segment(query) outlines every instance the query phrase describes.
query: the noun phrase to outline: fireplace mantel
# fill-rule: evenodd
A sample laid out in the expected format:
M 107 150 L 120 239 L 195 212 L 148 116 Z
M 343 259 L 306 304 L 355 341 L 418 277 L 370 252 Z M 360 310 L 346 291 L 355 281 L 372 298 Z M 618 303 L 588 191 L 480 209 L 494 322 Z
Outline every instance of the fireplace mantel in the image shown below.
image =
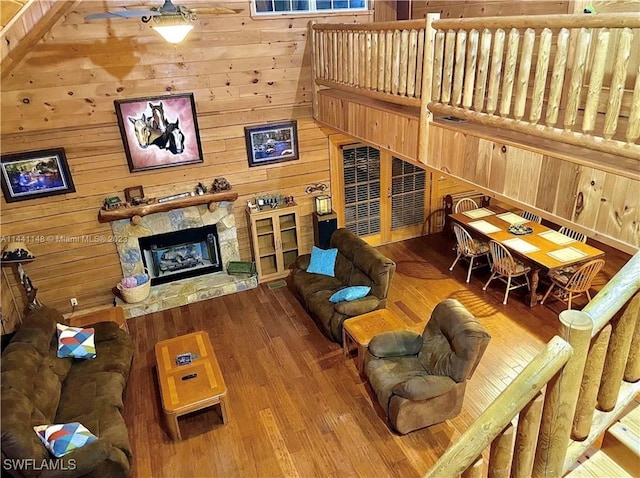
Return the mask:
M 227 201 L 231 202 L 237 199 L 238 193 L 234 191 L 226 191 L 217 193 L 210 193 L 159 203 L 155 203 L 141 206 L 125 207 L 112 210 L 100 210 L 98 218 L 101 223 L 110 222 L 128 218 L 132 218 L 135 222 L 139 222 L 141 217 L 154 213 L 165 212 L 175 209 L 184 208 L 208 203 L 210 210 L 213 210 L 212 205 L 222 201 Z

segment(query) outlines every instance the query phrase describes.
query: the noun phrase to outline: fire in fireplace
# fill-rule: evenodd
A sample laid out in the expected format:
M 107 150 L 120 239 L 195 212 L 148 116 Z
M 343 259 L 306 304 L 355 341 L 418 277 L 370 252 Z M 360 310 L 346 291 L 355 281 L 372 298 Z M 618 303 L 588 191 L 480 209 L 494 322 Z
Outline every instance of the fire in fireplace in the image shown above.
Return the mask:
M 162 284 L 185 278 L 222 271 L 223 269 L 221 261 L 217 229 L 215 225 L 205 226 L 138 238 L 144 265 L 148 269 L 151 280 L 151 285 Z

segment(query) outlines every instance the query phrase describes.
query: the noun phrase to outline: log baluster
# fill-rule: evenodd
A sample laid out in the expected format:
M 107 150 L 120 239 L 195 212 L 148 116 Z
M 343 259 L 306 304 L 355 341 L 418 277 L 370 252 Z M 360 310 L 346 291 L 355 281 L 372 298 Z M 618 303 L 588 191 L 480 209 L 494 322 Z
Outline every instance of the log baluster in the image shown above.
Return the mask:
M 507 478 L 509 475 L 509 469 L 512 458 L 513 448 L 514 428 L 512 423 L 509 423 L 504 430 L 502 430 L 492 442 L 490 448 L 490 452 L 488 466 L 488 478 Z
M 441 102 L 445 104 L 450 104 L 451 100 L 451 92 L 453 75 L 456 34 L 454 30 L 448 30 L 445 39 L 445 49 L 444 66 L 442 76 L 443 76 Z
M 383 92 L 385 88 L 385 71 L 387 67 L 386 46 L 386 32 L 382 31 L 378 33 L 378 80 L 377 87 L 378 91 Z
M 535 40 L 535 31 L 529 27 L 525 31 L 517 78 L 515 99 L 514 108 L 514 118 L 519 121 L 523 118 L 526 104 L 533 52 Z
M 445 33 L 440 30 L 436 32 L 434 43 L 434 56 L 433 67 L 432 90 L 432 96 L 431 100 L 438 102 L 441 101 L 442 95 L 442 85 L 445 51 Z
M 400 76 L 401 54 L 401 32 L 397 30 L 393 32 L 392 49 L 392 54 L 391 89 L 391 93 L 395 95 L 399 93 Z
M 598 109 L 598 105 L 604 77 L 610 37 L 610 33 L 608 29 L 600 29 L 597 35 L 596 41 L 594 46 L 595 50 L 591 67 L 590 80 L 584 112 L 582 131 L 589 134 L 594 130 Z
M 532 95 L 532 103 L 529 121 L 534 124 L 537 124 L 541 117 L 543 102 L 545 98 L 545 88 L 551 52 L 552 32 L 547 27 L 541 32 L 538 50 L 538 58 L 537 62 Z
M 343 84 L 348 84 L 349 72 L 349 49 L 348 36 L 348 32 L 344 31 L 342 35 L 341 40 L 343 51 L 342 59 L 343 57 L 342 68 L 343 71 L 342 76 L 342 80 Z
M 407 76 L 409 68 L 409 30 L 404 29 L 400 33 L 399 66 L 399 76 L 398 95 L 407 96 Z
M 599 408 L 606 412 L 611 411 L 615 406 L 617 402 L 620 388 L 624 375 L 628 356 L 640 309 L 640 291 L 631 300 L 627 305 L 625 310 L 618 321 L 614 321 L 609 346 L 605 360 L 600 387 L 597 399 Z
M 586 360 L 584 375 L 575 413 L 572 432 L 572 438 L 576 440 L 583 440 L 588 437 L 590 432 L 597 400 L 597 396 L 603 370 L 605 357 L 611 334 L 612 326 L 609 324 L 601 329 L 592 340 L 592 344 Z
M 489 80 L 489 85 L 487 95 L 486 110 L 489 115 L 493 115 L 497 108 L 499 93 L 499 86 L 501 81 L 503 60 L 503 56 L 505 37 L 505 31 L 502 29 L 498 29 L 495 33 L 494 45 L 491 60 L 491 68 Z
M 618 49 L 614 66 L 613 75 L 609 92 L 609 97 L 605 119 L 603 135 L 605 139 L 611 139 L 616 131 L 624 89 L 627 71 L 630 58 L 631 45 L 633 38 L 633 34 L 632 30 L 628 28 L 623 28 L 618 41 Z
M 359 32 L 358 49 L 358 80 L 357 87 L 364 88 L 366 84 L 367 69 L 369 65 L 366 61 L 367 56 L 366 49 L 366 32 Z
M 453 88 L 451 104 L 455 106 L 459 106 L 462 100 L 462 89 L 464 77 L 464 73 L 466 54 L 467 32 L 463 30 L 458 30 L 456 38 L 456 43 L 454 71 Z
M 572 131 L 576 118 L 580 100 L 580 93 L 582 88 L 586 66 L 587 58 L 591 36 L 591 31 L 582 27 L 578 35 L 576 50 L 574 54 L 573 62 L 566 105 L 564 123 L 564 127 L 566 131 Z
M 378 88 L 378 59 L 379 37 L 378 32 L 372 32 L 371 39 L 371 63 L 370 67 L 371 75 L 371 88 L 375 90 Z
M 338 31 L 333 31 L 331 35 L 332 50 L 331 51 L 332 59 L 331 57 L 332 67 L 332 81 L 338 81 L 339 71 L 341 67 L 340 63 L 338 61 Z
M 508 117 L 510 113 L 517 61 L 517 57 L 520 37 L 519 31 L 514 28 L 512 28 L 509 34 L 507 49 L 502 87 L 500 110 L 500 115 L 503 117 Z
M 425 42 L 429 41 L 426 37 L 425 30 L 421 28 L 418 32 L 417 44 L 416 67 L 416 80 L 415 78 L 416 89 L 414 96 L 419 99 L 422 95 L 423 91 L 422 86 L 422 81 L 425 56 Z M 433 43 L 430 47 L 431 51 L 431 55 L 430 58 L 433 58 Z M 429 64 L 429 68 L 432 68 L 433 60 Z
M 476 29 L 472 29 L 469 33 L 466 70 L 464 76 L 464 85 L 462 105 L 465 109 L 469 109 L 472 103 L 475 83 L 477 63 L 478 47 L 479 34 Z
M 631 144 L 636 142 L 640 136 L 640 64 L 636 73 L 636 81 L 634 87 L 634 91 L 631 103 L 631 106 L 625 138 L 628 143 Z
M 640 380 L 640 316 L 636 322 L 636 326 L 633 335 L 624 375 L 624 380 L 631 383 L 634 383 Z
M 568 56 L 569 38 L 570 34 L 568 29 L 562 28 L 557 36 L 556 49 L 553 70 L 550 81 L 550 89 L 546 117 L 546 126 L 551 127 L 557 123 L 560 104 L 564 83 L 565 71 Z
M 515 440 L 511 473 L 512 478 L 523 478 L 530 477 L 533 465 L 535 451 L 542 414 L 543 402 L 543 397 L 540 392 L 536 397 L 529 402 L 521 411 L 519 415 Z
M 412 97 L 416 97 L 415 90 L 416 92 L 416 69 L 417 65 L 418 35 L 418 31 L 414 29 L 409 32 L 408 47 L 409 48 L 408 53 L 407 79 L 406 92 L 407 96 Z
M 478 73 L 476 81 L 473 103 L 473 109 L 476 111 L 482 111 L 485 99 L 485 93 L 487 85 L 487 81 L 489 68 L 490 54 L 492 35 L 488 29 L 484 29 L 481 37 L 479 50 L 480 51 L 477 68 Z
M 372 60 L 372 32 L 368 31 L 365 36 L 365 49 L 366 53 L 365 60 L 365 64 L 366 68 L 365 73 L 365 82 L 364 87 L 368 89 L 372 89 L 372 84 L 373 72 L 374 68 Z
M 481 455 L 474 463 L 461 474 L 461 478 L 483 478 L 483 460 Z
M 392 78 L 392 73 L 394 66 L 393 52 L 394 40 L 392 31 L 386 31 L 386 46 L 385 55 L 387 60 L 387 64 L 385 65 L 384 82 L 384 92 L 391 93 Z

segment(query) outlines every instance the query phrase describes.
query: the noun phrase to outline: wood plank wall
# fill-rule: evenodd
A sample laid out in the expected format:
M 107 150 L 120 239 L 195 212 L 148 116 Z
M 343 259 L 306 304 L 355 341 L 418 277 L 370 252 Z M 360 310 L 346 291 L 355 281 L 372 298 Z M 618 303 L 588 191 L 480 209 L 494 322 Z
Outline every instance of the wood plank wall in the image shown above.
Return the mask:
M 424 18 L 429 13 L 440 13 L 442 19 L 449 18 L 461 18 L 491 16 L 505 16 L 545 14 L 560 14 L 573 13 L 568 11 L 571 2 L 566 0 L 550 1 L 546 0 L 534 1 L 490 0 L 483 1 L 467 0 L 412 0 L 411 19 Z
M 76 297 L 82 309 L 110 303 L 113 289 L 122 275 L 114 244 L 110 241 L 111 225 L 98 223 L 97 215 L 105 196 L 122 195 L 125 187 L 142 185 L 148 198 L 192 190 L 199 181 L 210 185 L 215 177 L 226 177 L 240 195 L 234 206 L 242 259 L 249 260 L 251 255 L 246 223 L 243 212 L 246 201 L 258 194 L 275 193 L 292 194 L 303 207 L 303 249 L 309 250 L 312 243 L 312 197 L 304 193 L 308 184 L 330 183 L 327 134 L 312 120 L 310 70 L 306 39 L 308 17 L 252 20 L 248 0 L 239 15 L 203 16 L 183 44 L 171 46 L 137 20 L 84 21 L 85 15 L 103 7 L 104 2 L 83 2 L 58 22 L 2 83 L 2 153 L 64 146 L 76 189 L 76 193 L 7 204 L 2 198 L 0 222 L 3 236 L 24 235 L 37 260 L 24 266 L 39 291 L 41 301 L 68 313 L 70 297 Z M 129 173 L 112 100 L 194 92 L 205 162 L 201 164 L 134 173 Z M 244 126 L 297 119 L 301 159 L 274 165 L 249 168 L 245 149 Z M 369 14 L 314 18 L 320 21 L 367 22 L 372 20 Z M 23 297 L 19 284 L 9 275 L 15 297 Z M 209 0 L 192 0 L 190 6 L 210 6 Z M 110 1 L 109 8 L 119 8 L 132 2 Z M 228 4 L 238 9 L 239 1 Z

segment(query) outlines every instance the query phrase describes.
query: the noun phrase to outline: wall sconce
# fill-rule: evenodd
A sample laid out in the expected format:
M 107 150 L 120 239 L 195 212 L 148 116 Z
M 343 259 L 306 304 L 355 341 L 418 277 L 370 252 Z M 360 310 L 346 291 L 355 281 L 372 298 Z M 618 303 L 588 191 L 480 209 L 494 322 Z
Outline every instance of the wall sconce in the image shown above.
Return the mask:
M 315 196 L 315 209 L 317 214 L 319 215 L 332 214 L 332 201 L 330 196 L 326 195 L 322 195 L 318 196 Z

